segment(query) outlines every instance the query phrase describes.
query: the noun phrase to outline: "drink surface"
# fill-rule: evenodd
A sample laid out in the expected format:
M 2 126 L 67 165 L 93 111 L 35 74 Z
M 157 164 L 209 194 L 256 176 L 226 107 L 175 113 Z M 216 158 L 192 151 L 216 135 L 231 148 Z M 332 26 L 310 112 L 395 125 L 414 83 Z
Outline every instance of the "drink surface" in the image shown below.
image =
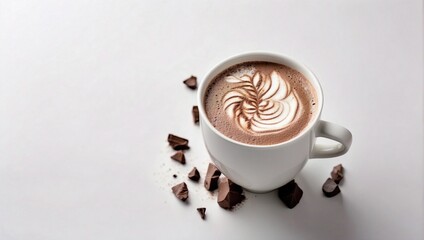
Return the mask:
M 206 113 L 209 120 L 216 129 L 228 137 L 240 142 L 255 145 L 271 145 L 287 141 L 298 135 L 308 124 L 316 112 L 316 92 L 312 85 L 301 73 L 285 65 L 268 62 L 246 62 L 231 67 L 217 75 L 208 86 L 204 99 Z

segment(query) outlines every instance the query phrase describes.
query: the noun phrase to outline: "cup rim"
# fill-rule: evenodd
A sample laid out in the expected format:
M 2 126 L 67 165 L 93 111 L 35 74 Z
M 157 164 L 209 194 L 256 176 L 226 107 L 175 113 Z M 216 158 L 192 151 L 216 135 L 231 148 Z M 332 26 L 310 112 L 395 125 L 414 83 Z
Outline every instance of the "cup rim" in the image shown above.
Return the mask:
M 316 76 L 307 66 L 299 62 L 293 58 L 287 55 L 271 53 L 272 52 L 247 52 L 231 56 L 217 64 L 210 70 L 207 73 L 202 79 L 199 85 L 197 96 L 199 112 L 200 116 L 202 119 L 201 125 L 205 124 L 216 134 L 227 141 L 237 145 L 254 148 L 272 148 L 287 145 L 294 142 L 309 132 L 320 118 L 323 106 L 324 97 L 321 85 Z M 212 125 L 207 116 L 204 107 L 204 95 L 208 86 L 210 81 L 216 76 L 224 70 L 232 66 L 249 61 L 267 61 L 285 65 L 298 71 L 305 76 L 315 89 L 317 96 L 317 111 L 304 129 L 294 137 L 286 141 L 274 144 L 262 145 L 256 145 L 244 143 L 231 138 L 222 133 Z M 254 58 L 267 58 L 267 57 L 280 60 L 279 61 L 259 60 Z

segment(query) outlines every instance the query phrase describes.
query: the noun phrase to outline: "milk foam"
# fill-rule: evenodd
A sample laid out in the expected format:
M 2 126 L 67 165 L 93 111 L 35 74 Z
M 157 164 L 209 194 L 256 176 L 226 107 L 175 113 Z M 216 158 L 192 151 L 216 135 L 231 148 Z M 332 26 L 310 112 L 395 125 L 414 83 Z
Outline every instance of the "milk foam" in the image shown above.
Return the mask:
M 268 75 L 257 71 L 250 75 L 245 74 L 239 77 L 232 75 L 225 78 L 226 81 L 235 85 L 224 96 L 222 101 L 225 111 L 230 118 L 238 124 L 238 126 L 244 130 L 259 133 L 270 133 L 279 131 L 290 125 L 299 109 L 298 98 L 291 88 L 289 82 L 284 80 L 280 74 L 275 71 Z

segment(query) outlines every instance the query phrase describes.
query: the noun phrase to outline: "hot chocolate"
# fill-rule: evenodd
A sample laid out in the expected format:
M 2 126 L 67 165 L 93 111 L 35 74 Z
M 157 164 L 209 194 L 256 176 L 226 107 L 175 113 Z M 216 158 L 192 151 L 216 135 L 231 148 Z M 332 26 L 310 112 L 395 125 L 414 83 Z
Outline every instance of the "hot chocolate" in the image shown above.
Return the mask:
M 314 88 L 308 80 L 299 72 L 284 65 L 268 62 L 246 62 L 231 67 L 217 75 L 211 82 L 207 88 L 204 100 L 206 113 L 209 120 L 216 129 L 228 137 L 240 142 L 255 145 L 271 145 L 287 141 L 298 135 L 308 124 L 316 112 L 316 93 Z

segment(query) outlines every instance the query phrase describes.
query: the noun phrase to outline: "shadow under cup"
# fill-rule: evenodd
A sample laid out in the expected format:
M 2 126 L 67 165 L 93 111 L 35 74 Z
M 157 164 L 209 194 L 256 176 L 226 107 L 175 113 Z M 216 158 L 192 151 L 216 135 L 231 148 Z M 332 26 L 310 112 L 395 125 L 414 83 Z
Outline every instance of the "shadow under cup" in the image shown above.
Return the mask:
M 319 127 L 319 122 L 323 104 L 323 96 L 321 87 L 315 75 L 305 66 L 286 56 L 269 53 L 248 53 L 232 57 L 214 67 L 203 79 L 200 85 L 198 93 L 199 112 L 201 129 L 205 145 L 212 160 L 225 176 L 249 191 L 256 192 L 268 192 L 280 187 L 293 179 L 306 163 L 310 156 L 315 143 L 316 131 Z M 305 76 L 314 88 L 316 93 L 317 101 L 316 111 L 305 128 L 297 135 L 289 140 L 277 144 L 267 145 L 252 145 L 240 142 L 230 138 L 217 130 L 211 123 L 206 115 L 204 99 L 205 94 L 210 82 L 219 74 L 230 67 L 238 64 L 253 61 L 262 61 L 275 63 L 285 65 L 296 70 Z

